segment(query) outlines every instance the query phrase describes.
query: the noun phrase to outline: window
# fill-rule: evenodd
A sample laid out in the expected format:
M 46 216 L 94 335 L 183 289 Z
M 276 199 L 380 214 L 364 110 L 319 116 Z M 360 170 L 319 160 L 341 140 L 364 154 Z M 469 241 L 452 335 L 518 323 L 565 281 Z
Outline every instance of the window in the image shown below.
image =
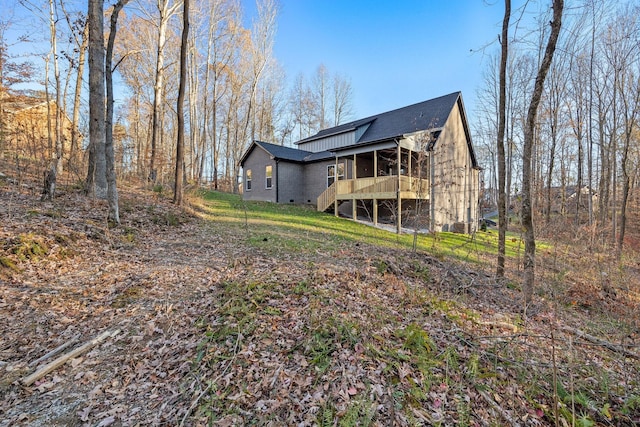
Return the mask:
M 246 190 L 249 191 L 251 190 L 252 182 L 252 170 L 250 169 L 249 168 L 246 172 Z
M 265 172 L 266 181 L 265 188 L 267 189 L 271 189 L 272 187 L 272 165 L 268 165 L 267 167 L 266 165 Z
M 327 187 L 332 185 L 336 178 L 336 164 L 331 164 L 333 165 L 328 165 L 327 170 Z M 345 175 L 345 164 L 340 162 L 337 166 L 337 180 L 343 180 Z

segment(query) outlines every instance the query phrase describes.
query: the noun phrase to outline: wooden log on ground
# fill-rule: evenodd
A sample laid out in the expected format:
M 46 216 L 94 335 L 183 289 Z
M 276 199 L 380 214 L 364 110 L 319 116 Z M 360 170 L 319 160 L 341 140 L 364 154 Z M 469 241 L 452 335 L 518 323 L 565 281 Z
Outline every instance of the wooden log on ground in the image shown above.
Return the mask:
M 620 346 L 600 338 L 594 336 L 575 328 L 567 326 L 562 326 L 561 329 L 566 332 L 568 332 L 576 336 L 584 339 L 593 343 L 604 347 L 615 352 L 621 353 L 627 357 L 636 359 L 640 361 L 640 354 L 635 353 Z
M 70 352 L 63 355 L 39 369 L 30 375 L 22 379 L 22 383 L 26 386 L 29 386 L 39 379 L 61 366 L 69 360 L 74 358 L 86 352 L 109 337 L 117 335 L 120 331 L 118 329 L 113 331 L 106 331 L 101 334 L 90 341 L 75 349 Z
M 29 365 L 34 366 L 45 360 L 46 360 L 56 355 L 64 350 L 71 345 L 76 343 L 78 339 L 78 334 L 76 336 L 69 340 L 64 343 L 36 360 L 32 361 Z

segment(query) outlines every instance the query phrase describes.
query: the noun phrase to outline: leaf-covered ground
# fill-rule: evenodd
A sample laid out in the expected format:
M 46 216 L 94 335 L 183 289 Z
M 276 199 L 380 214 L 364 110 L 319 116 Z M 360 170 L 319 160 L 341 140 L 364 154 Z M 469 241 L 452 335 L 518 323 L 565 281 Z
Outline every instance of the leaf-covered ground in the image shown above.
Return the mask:
M 594 254 L 588 261 L 568 244 L 541 251 L 537 303 L 523 321 L 515 259 L 510 280 L 498 283 L 491 275 L 492 266 L 476 262 L 466 264 L 421 250 L 415 254 L 386 234 L 387 243 L 379 246 L 357 234 L 337 239 L 300 215 L 300 228 L 283 229 L 226 195 L 192 200 L 192 209 L 181 212 L 157 194 L 121 189 L 122 227 L 108 229 L 105 219 L 106 206 L 65 188 L 53 203 L 41 203 L 35 191 L 6 179 L 0 182 L 0 426 L 90 426 L 181 425 L 344 426 L 439 425 L 482 426 L 595 425 L 631 426 L 640 423 L 640 338 L 638 264 L 628 260 L 612 267 L 604 254 Z M 107 331 L 117 333 L 27 387 L 22 379 L 59 355 L 35 364 L 39 358 L 72 339 L 63 354 Z

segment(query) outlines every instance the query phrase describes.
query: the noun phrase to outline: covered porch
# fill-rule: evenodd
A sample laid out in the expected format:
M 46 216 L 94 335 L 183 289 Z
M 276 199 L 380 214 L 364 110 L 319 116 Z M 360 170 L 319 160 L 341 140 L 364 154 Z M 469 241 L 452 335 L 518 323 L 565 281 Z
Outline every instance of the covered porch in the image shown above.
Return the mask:
M 358 216 L 358 205 L 372 207 L 369 215 L 376 226 L 379 219 L 379 208 L 382 203 L 387 213 L 393 204 L 393 215 L 399 233 L 402 227 L 403 201 L 416 201 L 413 206 L 421 206 L 421 201 L 430 199 L 430 159 L 427 152 L 416 152 L 402 146 L 394 141 L 392 147 L 387 146 L 370 147 L 366 151 L 362 149 L 347 153 L 337 153 L 334 167 L 329 167 L 335 177 L 328 177 L 328 188 L 317 198 L 317 211 L 327 211 L 333 209 L 335 215 L 338 216 L 340 203 L 351 201 L 351 217 L 355 220 Z

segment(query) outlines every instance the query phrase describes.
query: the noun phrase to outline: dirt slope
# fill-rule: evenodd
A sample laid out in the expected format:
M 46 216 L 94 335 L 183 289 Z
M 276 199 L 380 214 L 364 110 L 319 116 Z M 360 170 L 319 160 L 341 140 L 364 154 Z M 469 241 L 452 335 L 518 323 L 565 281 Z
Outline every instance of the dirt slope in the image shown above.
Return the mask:
M 640 376 L 638 368 L 638 319 L 608 317 L 607 335 L 599 337 L 614 345 L 612 350 L 573 333 L 576 329 L 587 330 L 592 314 L 577 307 L 560 312 L 542 299 L 523 326 L 517 287 L 498 283 L 479 268 L 469 268 L 419 254 L 362 245 L 342 245 L 331 253 L 274 255 L 272 251 L 248 244 L 243 236 L 176 209 L 165 200 L 130 189 L 121 190 L 122 227 L 108 230 L 104 218 L 105 206 L 66 188 L 53 203 L 41 203 L 34 191 L 6 183 L 0 187 L 0 256 L 7 260 L 0 269 L 0 426 L 266 425 L 552 425 L 556 415 L 570 424 L 572 416 L 603 425 L 632 425 L 640 420 Z M 29 386 L 20 380 L 37 368 L 31 363 L 72 338 L 81 344 L 108 330 L 118 333 Z M 625 306 L 637 308 L 636 302 L 625 299 Z

